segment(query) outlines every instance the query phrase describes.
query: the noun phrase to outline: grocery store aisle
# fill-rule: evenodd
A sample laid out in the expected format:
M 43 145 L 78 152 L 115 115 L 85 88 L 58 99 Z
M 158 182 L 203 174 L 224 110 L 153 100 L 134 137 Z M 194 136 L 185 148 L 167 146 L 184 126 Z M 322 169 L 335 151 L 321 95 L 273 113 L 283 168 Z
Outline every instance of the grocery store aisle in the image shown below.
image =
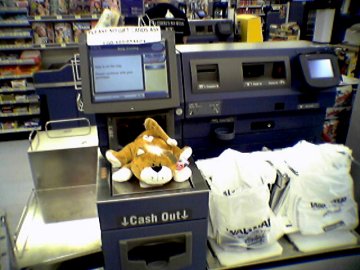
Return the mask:
M 11 235 L 14 234 L 24 208 L 33 188 L 33 184 L 30 166 L 28 161 L 27 152 L 29 145 L 28 140 L 16 140 L 12 141 L 8 141 L 0 142 L 0 209 L 5 211 L 6 216 Z

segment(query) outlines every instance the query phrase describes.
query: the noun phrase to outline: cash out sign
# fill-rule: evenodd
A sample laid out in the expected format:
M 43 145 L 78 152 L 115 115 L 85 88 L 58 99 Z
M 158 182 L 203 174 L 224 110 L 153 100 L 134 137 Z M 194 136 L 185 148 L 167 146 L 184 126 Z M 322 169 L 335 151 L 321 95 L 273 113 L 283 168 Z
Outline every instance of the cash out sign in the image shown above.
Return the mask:
M 151 213 L 144 215 L 134 215 L 124 216 L 120 218 L 120 225 L 123 227 L 141 226 L 146 225 L 151 225 L 163 223 L 175 222 L 180 221 L 184 221 L 190 219 L 190 211 L 186 209 L 181 209 L 183 210 L 168 211 L 164 211 L 160 213 Z

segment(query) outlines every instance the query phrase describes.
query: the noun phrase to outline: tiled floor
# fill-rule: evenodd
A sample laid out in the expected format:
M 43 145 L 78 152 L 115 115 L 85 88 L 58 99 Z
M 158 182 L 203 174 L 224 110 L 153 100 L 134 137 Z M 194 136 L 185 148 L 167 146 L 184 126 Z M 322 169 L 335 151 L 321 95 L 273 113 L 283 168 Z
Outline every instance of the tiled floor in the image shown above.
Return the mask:
M 30 143 L 26 140 L 16 140 L 14 141 L 10 141 L 0 142 L 0 207 L 5 213 L 7 218 L 7 222 L 10 229 L 10 234 L 14 234 L 24 208 L 33 188 L 33 184 L 30 166 L 28 160 L 27 151 Z

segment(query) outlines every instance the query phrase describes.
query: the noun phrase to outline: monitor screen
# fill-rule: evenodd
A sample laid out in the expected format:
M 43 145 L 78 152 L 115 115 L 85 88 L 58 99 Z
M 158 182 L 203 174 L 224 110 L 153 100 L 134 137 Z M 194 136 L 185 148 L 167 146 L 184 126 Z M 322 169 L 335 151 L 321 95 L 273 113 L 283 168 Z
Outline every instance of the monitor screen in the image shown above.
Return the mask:
M 179 102 L 177 71 L 175 49 L 175 45 L 171 46 L 168 42 L 173 42 L 172 39 L 165 34 L 161 41 L 150 43 L 130 45 L 112 45 L 90 46 L 81 43 L 80 50 L 80 60 L 81 66 L 82 88 L 85 112 L 97 112 L 101 113 L 120 112 L 130 112 L 163 109 L 176 107 Z
M 90 48 L 91 55 L 90 59 L 91 63 L 92 93 L 93 102 L 106 102 L 126 100 L 135 100 L 161 98 L 169 98 L 168 72 L 165 42 L 161 42 L 134 46 L 105 46 Z
M 334 77 L 334 73 L 332 68 L 332 64 L 330 59 L 317 59 L 313 60 L 309 60 L 308 62 L 310 74 L 311 79 L 312 78 L 330 78 Z
M 302 72 L 304 76 L 304 80 L 310 88 L 318 88 L 318 89 L 337 86 L 340 81 L 340 73 L 338 65 L 336 56 L 332 54 L 323 53 L 318 53 L 314 54 L 303 54 L 299 56 Z

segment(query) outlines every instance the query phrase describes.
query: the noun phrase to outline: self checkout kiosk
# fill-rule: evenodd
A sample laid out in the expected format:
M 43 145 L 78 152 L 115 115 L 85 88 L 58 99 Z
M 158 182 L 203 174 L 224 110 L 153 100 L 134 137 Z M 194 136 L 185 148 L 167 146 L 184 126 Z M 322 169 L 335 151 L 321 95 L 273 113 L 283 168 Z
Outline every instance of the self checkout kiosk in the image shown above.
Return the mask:
M 225 42 L 232 42 L 234 39 L 234 25 L 232 19 L 213 19 L 209 20 L 203 19 L 195 19 L 189 20 L 190 34 L 187 40 L 187 43 L 204 43 Z
M 211 156 L 218 156 L 225 148 L 231 148 L 246 152 L 260 150 L 264 147 L 273 149 L 291 146 L 300 140 L 307 140 L 314 143 L 322 141 L 321 137 L 326 108 L 334 104 L 336 88 L 340 77 L 336 58 L 328 47 L 315 45 L 308 42 L 296 42 L 262 43 L 247 43 L 198 44 L 177 46 L 183 86 L 182 120 L 176 126 L 181 129 L 182 143 L 193 147 L 195 158 L 205 158 Z
M 144 119 L 150 116 L 157 120 L 170 136 L 178 140 L 179 145 L 192 146 L 194 159 L 215 157 L 228 147 L 242 151 L 260 150 L 264 146 L 272 149 L 290 146 L 303 139 L 314 142 L 320 142 L 326 107 L 334 105 L 336 86 L 339 82 L 339 72 L 336 59 L 329 48 L 306 42 L 289 42 L 248 44 L 234 43 L 175 45 L 173 32 L 162 32 L 162 41 L 145 44 L 88 46 L 84 40 L 80 46 L 82 92 L 85 112 L 96 114 L 101 152 L 109 149 L 117 150 L 135 138 L 143 129 Z M 205 269 L 206 265 L 208 200 L 208 187 L 192 161 L 193 176 L 185 183 L 171 182 L 159 188 L 141 189 L 136 181 L 117 183 L 111 180 L 111 166 L 100 157 L 97 185 L 97 201 L 106 269 Z
M 111 178 L 112 167 L 103 159 L 99 159 L 99 176 L 97 182 L 97 204 L 101 230 L 102 248 L 104 255 L 106 269 L 206 269 L 207 220 L 208 212 L 208 188 L 192 161 L 192 176 L 188 181 L 180 183 L 172 181 L 167 185 L 158 188 L 142 189 L 135 178 L 125 183 L 113 182 Z M 134 140 L 144 129 L 143 123 L 146 117 L 153 117 L 169 135 L 175 137 L 175 112 L 180 109 L 180 92 L 178 74 L 178 66 L 175 50 L 174 33 L 163 31 L 161 41 L 148 44 L 89 46 L 84 42 L 80 47 L 80 57 L 84 108 L 87 112 L 96 114 L 98 127 L 100 148 L 117 150 Z

